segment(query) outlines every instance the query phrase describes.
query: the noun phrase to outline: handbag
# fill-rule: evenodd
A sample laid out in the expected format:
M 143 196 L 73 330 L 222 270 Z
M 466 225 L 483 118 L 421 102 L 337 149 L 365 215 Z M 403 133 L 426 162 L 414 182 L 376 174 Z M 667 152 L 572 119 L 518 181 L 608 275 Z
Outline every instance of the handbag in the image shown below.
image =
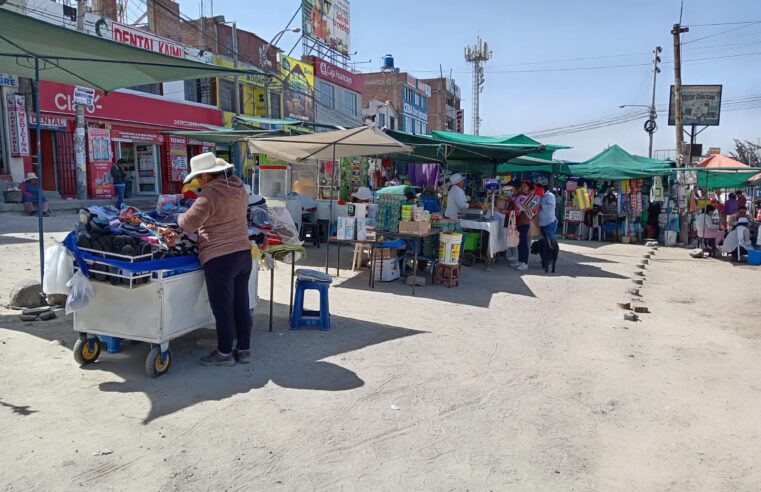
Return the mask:
M 520 235 L 517 230 L 516 225 L 515 213 L 514 211 L 510 213 L 508 222 L 508 226 L 506 227 L 507 243 L 508 248 L 514 248 L 518 246 L 520 242 Z
M 542 237 L 542 233 L 541 228 L 537 219 L 532 219 L 530 225 L 528 236 L 529 239 L 534 239 Z

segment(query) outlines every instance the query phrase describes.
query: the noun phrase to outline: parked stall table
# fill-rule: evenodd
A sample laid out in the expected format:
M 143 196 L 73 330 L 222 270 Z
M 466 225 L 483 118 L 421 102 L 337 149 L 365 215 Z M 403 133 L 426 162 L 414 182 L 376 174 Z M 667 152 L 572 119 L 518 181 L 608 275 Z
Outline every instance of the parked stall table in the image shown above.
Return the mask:
M 345 243 L 353 245 L 366 245 L 371 247 L 371 259 L 374 254 L 375 250 L 375 240 L 356 240 L 338 239 L 335 235 L 328 238 L 329 242 L 337 244 L 336 269 L 336 277 L 340 277 L 340 252 L 341 244 Z M 373 276 L 373 272 L 371 272 L 371 277 Z
M 379 230 L 376 230 L 373 248 L 373 252 L 377 249 L 377 245 L 381 237 L 389 238 L 422 240 L 428 237 L 439 235 L 440 231 L 434 230 L 422 234 L 404 233 Z M 418 262 L 419 256 L 417 246 L 414 251 L 413 270 L 413 276 L 412 295 L 414 296 L 416 292 L 416 285 Z M 375 266 L 376 260 L 374 253 L 371 257 L 371 273 L 370 277 L 371 281 L 371 287 L 375 287 Z M 381 269 L 383 264 L 381 261 Z M 381 278 L 382 276 L 382 269 L 381 271 Z
M 482 252 L 483 250 L 483 232 L 489 233 L 489 240 L 486 249 L 486 257 L 484 259 L 487 265 L 492 262 L 497 254 L 508 249 L 506 236 L 504 228 L 505 226 L 505 217 L 500 214 L 498 217 L 487 221 L 464 219 L 460 219 L 460 225 L 463 230 L 476 230 L 480 232 L 482 239 Z

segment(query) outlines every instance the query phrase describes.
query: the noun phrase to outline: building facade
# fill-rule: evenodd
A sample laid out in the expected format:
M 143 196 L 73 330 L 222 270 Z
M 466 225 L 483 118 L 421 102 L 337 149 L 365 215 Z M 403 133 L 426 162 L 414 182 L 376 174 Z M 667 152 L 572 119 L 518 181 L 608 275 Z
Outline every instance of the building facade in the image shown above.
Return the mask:
M 461 106 L 461 95 L 459 87 L 452 78 L 446 77 L 440 77 L 438 78 L 426 79 L 422 81 L 431 87 L 431 97 L 429 103 L 429 124 L 431 131 L 439 130 L 464 133 L 463 117 L 464 115 Z
M 364 89 L 364 79 L 362 74 L 354 73 L 317 57 L 312 56 L 304 59 L 314 67 L 314 97 L 315 119 L 317 123 L 341 126 L 348 128 L 362 125 L 362 105 Z
M 397 130 L 415 134 L 430 134 L 429 119 L 429 104 L 432 94 L 432 88 L 424 82 L 407 73 L 390 70 L 363 74 L 365 89 L 363 96 L 363 109 L 368 110 L 372 108 L 371 101 L 383 101 L 383 105 L 390 104 L 399 111 L 399 120 L 395 126 Z M 391 128 L 390 121 L 386 122 L 380 121 L 385 113 L 381 107 L 376 114 L 376 124 L 382 127 L 387 126 Z

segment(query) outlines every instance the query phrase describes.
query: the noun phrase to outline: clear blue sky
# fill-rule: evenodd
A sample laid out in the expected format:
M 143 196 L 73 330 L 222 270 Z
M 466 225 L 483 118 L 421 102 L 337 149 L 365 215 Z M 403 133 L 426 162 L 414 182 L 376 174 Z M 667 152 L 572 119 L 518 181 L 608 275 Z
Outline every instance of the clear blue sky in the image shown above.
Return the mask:
M 382 54 L 393 54 L 398 67 L 419 77 L 437 76 L 440 63 L 447 74 L 450 69 L 462 89 L 467 133 L 471 125 L 471 76 L 462 51 L 479 33 L 495 53 L 486 66 L 486 84 L 481 99 L 482 135 L 526 133 L 622 115 L 634 110 L 617 108 L 623 104 L 649 104 L 652 79 L 650 65 L 587 70 L 515 72 L 529 70 L 647 64 L 652 60 L 651 50 L 657 45 L 663 46 L 662 60 L 669 63 L 673 58 L 671 26 L 679 20 L 680 0 L 548 0 L 536 1 L 488 0 L 351 0 L 351 50 L 359 52 L 354 59 L 373 63 L 357 65 L 367 72 L 379 66 Z M 735 99 L 734 105 L 723 107 L 720 126 L 707 129 L 697 140 L 705 146 L 719 146 L 725 154 L 733 148 L 732 138 L 750 139 L 756 143 L 761 136 L 761 23 L 694 27 L 684 36 L 683 61 L 683 84 L 724 84 L 723 100 Z M 560 159 L 584 160 L 615 142 L 632 152 L 647 155 L 647 136 L 642 129 L 643 119 L 590 131 L 544 138 L 545 142 L 573 145 L 574 149 L 556 154 Z M 215 0 L 214 13 L 238 22 L 239 26 L 268 39 L 284 27 L 301 2 L 297 0 Z M 761 0 L 685 0 L 683 24 L 689 25 L 751 21 L 761 21 Z M 658 82 L 656 103 L 667 107 L 669 85 L 673 83 L 673 64 L 664 63 Z M 655 137 L 655 149 L 674 149 L 675 134 L 663 115 L 658 118 L 659 129 Z M 198 17 L 199 0 L 180 0 L 183 14 Z M 298 35 L 285 36 L 279 47 L 288 51 L 295 44 Z M 736 99 L 757 95 L 755 102 Z M 697 40 L 729 29 L 733 31 Z M 690 60 L 719 57 L 726 58 L 695 61 Z

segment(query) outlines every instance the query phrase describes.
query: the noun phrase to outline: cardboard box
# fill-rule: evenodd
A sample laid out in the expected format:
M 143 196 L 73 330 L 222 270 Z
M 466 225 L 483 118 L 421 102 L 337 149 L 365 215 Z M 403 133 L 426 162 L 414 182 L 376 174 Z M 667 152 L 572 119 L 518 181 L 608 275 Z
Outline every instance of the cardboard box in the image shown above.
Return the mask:
M 336 237 L 340 240 L 351 240 L 355 239 L 355 235 L 356 219 L 353 217 L 337 217 L 337 232 Z
M 399 221 L 399 232 L 407 234 L 424 234 L 430 232 L 431 228 L 430 222 Z
M 399 260 L 396 258 L 376 262 L 375 265 L 374 276 L 376 281 L 389 282 L 400 278 Z
M 367 240 L 367 219 L 358 217 L 356 220 L 356 239 L 362 241 Z
M 398 254 L 397 255 L 398 249 L 386 248 L 377 248 L 375 251 L 375 258 L 384 260 L 393 259 L 397 258 Z

